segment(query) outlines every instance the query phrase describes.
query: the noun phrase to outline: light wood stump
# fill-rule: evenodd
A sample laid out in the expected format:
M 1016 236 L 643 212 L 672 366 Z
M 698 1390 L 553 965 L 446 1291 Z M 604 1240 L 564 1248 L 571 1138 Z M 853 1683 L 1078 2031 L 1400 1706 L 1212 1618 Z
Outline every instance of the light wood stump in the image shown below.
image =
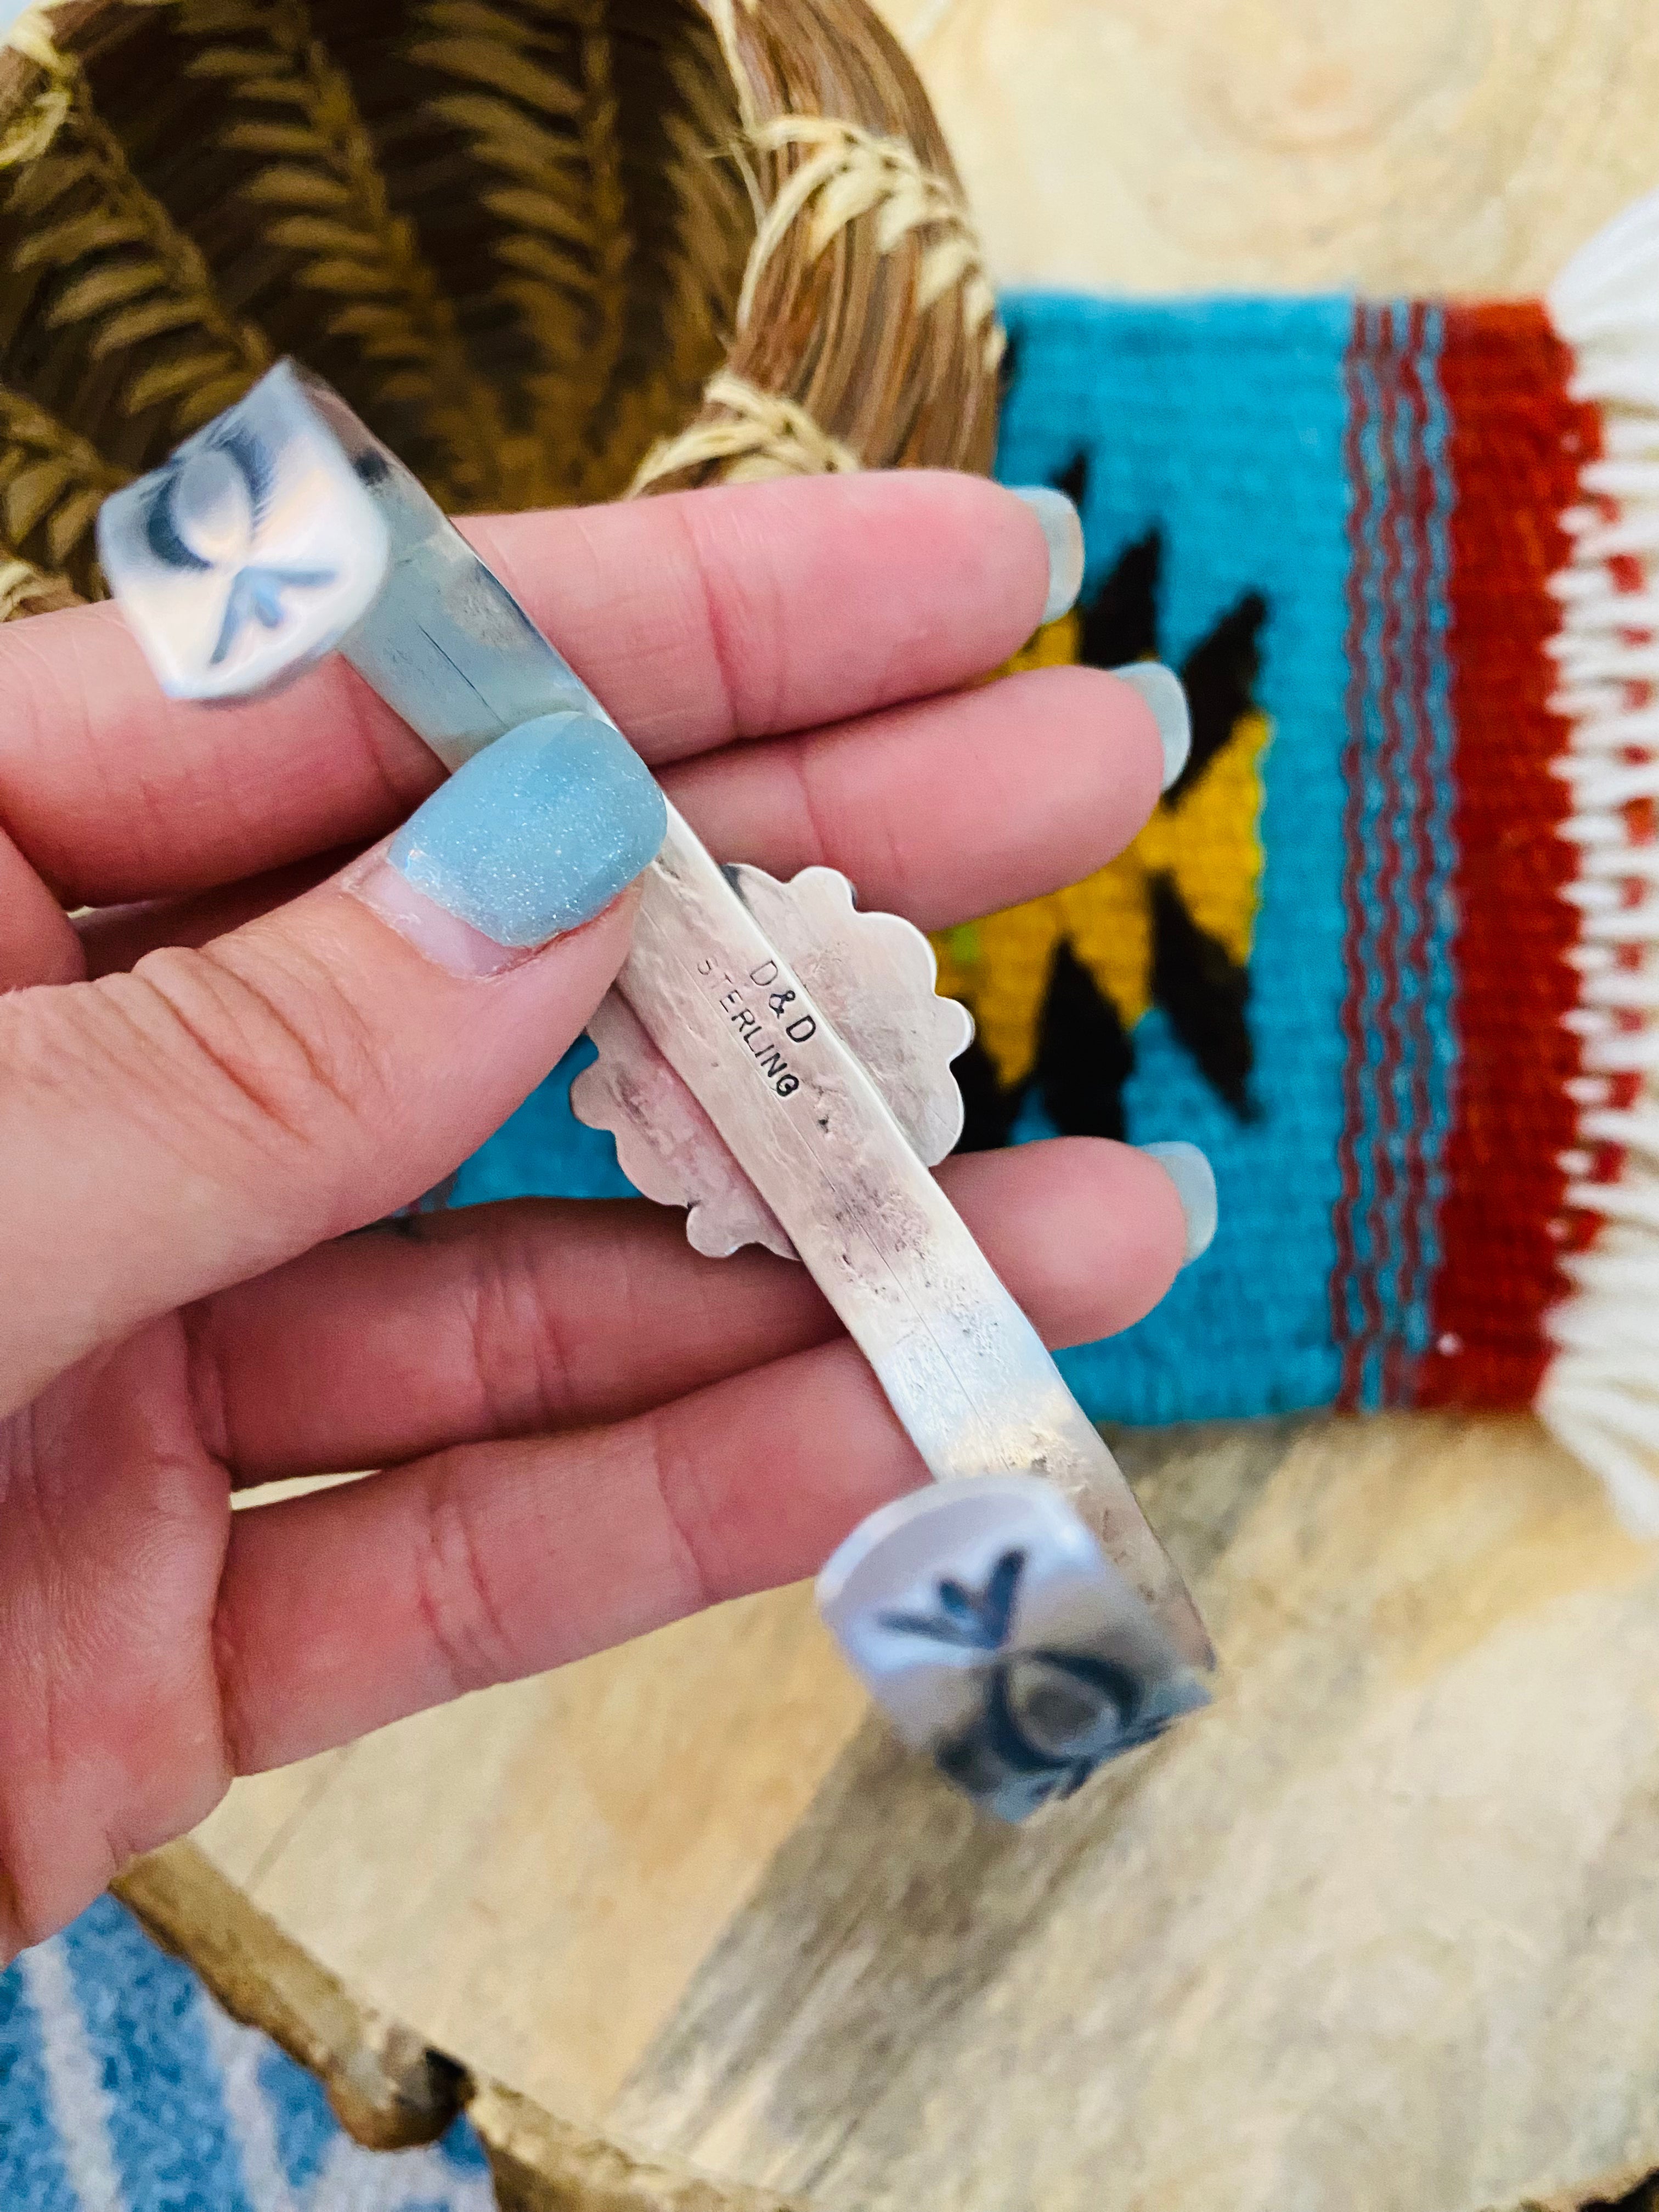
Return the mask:
M 1659 1560 L 1620 1534 L 1595 1489 L 1526 1422 L 1392 1421 L 1203 1431 L 1130 1442 L 1125 1460 L 1206 1609 L 1227 1668 L 1216 1710 L 1023 1833 L 983 1827 L 869 1721 L 799 1590 L 740 1605 L 544 1680 L 473 1698 L 288 1772 L 237 1785 L 198 1838 L 216 1865 L 373 2003 L 563 2116 L 845 2212 L 1095 2212 L 1099 2206 L 1455 2212 L 1614 2193 L 1659 2166 Z M 1533 291 L 1625 199 L 1659 181 L 1659 11 L 1630 0 L 890 0 L 962 159 L 1000 279 L 1152 291 L 1245 287 Z
M 1659 184 L 1659 13 L 1642 0 L 884 0 L 884 12 L 910 47 L 958 161 L 1000 283 L 1156 293 L 1247 289 L 1526 295 L 1543 289 L 1569 255 L 1630 199 Z

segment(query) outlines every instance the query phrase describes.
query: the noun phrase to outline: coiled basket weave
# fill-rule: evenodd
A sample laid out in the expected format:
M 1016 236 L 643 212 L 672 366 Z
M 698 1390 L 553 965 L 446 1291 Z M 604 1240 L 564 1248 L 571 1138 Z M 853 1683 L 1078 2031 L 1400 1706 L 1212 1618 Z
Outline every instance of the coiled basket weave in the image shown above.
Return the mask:
M 64 0 L 25 10 L 0 52 L 0 618 L 100 594 L 91 525 L 100 501 L 291 352 L 331 380 L 451 509 L 523 507 L 759 475 L 902 465 L 988 465 L 1000 331 L 951 160 L 914 72 L 861 0 Z

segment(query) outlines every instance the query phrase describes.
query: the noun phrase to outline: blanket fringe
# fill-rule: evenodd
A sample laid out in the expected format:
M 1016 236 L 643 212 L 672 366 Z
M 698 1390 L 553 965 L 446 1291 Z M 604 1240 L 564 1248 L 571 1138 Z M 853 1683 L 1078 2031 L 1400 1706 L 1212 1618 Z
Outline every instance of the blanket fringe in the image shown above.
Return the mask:
M 1553 651 L 1560 684 L 1553 704 L 1572 725 L 1569 749 L 1556 767 L 1572 793 L 1564 833 L 1577 849 L 1576 876 L 1566 894 L 1577 911 L 1578 1006 L 1569 1018 L 1581 1042 L 1581 1073 L 1573 1085 L 1580 1144 L 1565 1159 L 1568 1252 L 1562 1263 L 1572 1291 L 1549 1318 L 1554 1352 L 1539 1395 L 1538 1412 L 1563 1442 L 1603 1479 L 1620 1516 L 1638 1534 L 1659 1535 L 1659 192 L 1629 208 L 1571 261 L 1548 297 L 1555 326 L 1577 358 L 1572 394 L 1600 409 L 1602 450 L 1581 471 L 1583 502 L 1564 518 L 1573 555 L 1552 586 L 1563 611 Z

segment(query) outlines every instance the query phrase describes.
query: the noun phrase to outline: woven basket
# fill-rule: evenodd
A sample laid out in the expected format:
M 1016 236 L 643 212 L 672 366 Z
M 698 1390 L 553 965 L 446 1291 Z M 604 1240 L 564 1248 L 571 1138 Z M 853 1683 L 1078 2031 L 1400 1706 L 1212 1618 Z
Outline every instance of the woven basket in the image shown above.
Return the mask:
M 291 352 L 331 380 L 452 509 L 544 506 L 733 477 L 910 464 L 984 468 L 990 459 L 1000 331 L 949 155 L 910 65 L 861 0 L 60 0 L 25 12 L 0 54 L 0 618 L 100 594 L 91 525 L 101 497 L 237 396 L 278 356 Z

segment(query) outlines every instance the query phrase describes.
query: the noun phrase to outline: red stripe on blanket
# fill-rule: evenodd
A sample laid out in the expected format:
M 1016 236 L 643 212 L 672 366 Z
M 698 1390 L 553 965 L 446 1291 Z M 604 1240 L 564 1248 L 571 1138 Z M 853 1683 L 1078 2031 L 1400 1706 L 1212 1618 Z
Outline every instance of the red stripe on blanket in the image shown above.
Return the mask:
M 1365 459 L 1369 404 L 1362 360 L 1372 312 L 1360 304 L 1345 365 L 1346 409 L 1344 461 L 1354 504 L 1349 520 L 1351 554 L 1347 579 L 1345 653 L 1348 675 L 1342 763 L 1344 877 L 1342 892 L 1346 932 L 1346 981 L 1340 1015 L 1343 1039 L 1341 1122 L 1338 1146 L 1340 1195 L 1333 1214 L 1336 1257 L 1330 1285 L 1333 1335 L 1342 1358 L 1337 1401 L 1344 1410 L 1355 1410 L 1361 1401 L 1364 1346 L 1381 1328 L 1381 1312 L 1369 1269 L 1362 1265 L 1356 1229 L 1362 1200 L 1358 1146 L 1364 1117 L 1365 971 L 1353 945 L 1364 917 L 1360 890 L 1364 871 L 1362 726 L 1366 691 L 1364 647 L 1368 617 L 1363 550 L 1369 544 L 1383 501 Z
M 1452 657 L 1456 741 L 1455 810 L 1459 1060 L 1433 1307 L 1435 1339 L 1418 1372 L 1418 1403 L 1516 1407 L 1534 1398 L 1547 1355 L 1542 1319 L 1565 1288 L 1558 1266 L 1565 1179 L 1558 1157 L 1575 1142 L 1575 1112 L 1565 1087 L 1577 1069 L 1577 1044 L 1562 1023 L 1576 998 L 1568 956 L 1575 921 L 1561 894 L 1572 872 L 1573 852 L 1559 835 L 1569 794 L 1549 765 L 1565 748 L 1567 727 L 1547 707 L 1553 666 L 1545 650 L 1559 619 L 1547 582 L 1566 562 L 1569 546 L 1558 519 L 1577 498 L 1577 471 L 1600 442 L 1596 416 L 1566 396 L 1571 359 L 1537 303 L 1449 310 L 1440 374 L 1453 424 Z

